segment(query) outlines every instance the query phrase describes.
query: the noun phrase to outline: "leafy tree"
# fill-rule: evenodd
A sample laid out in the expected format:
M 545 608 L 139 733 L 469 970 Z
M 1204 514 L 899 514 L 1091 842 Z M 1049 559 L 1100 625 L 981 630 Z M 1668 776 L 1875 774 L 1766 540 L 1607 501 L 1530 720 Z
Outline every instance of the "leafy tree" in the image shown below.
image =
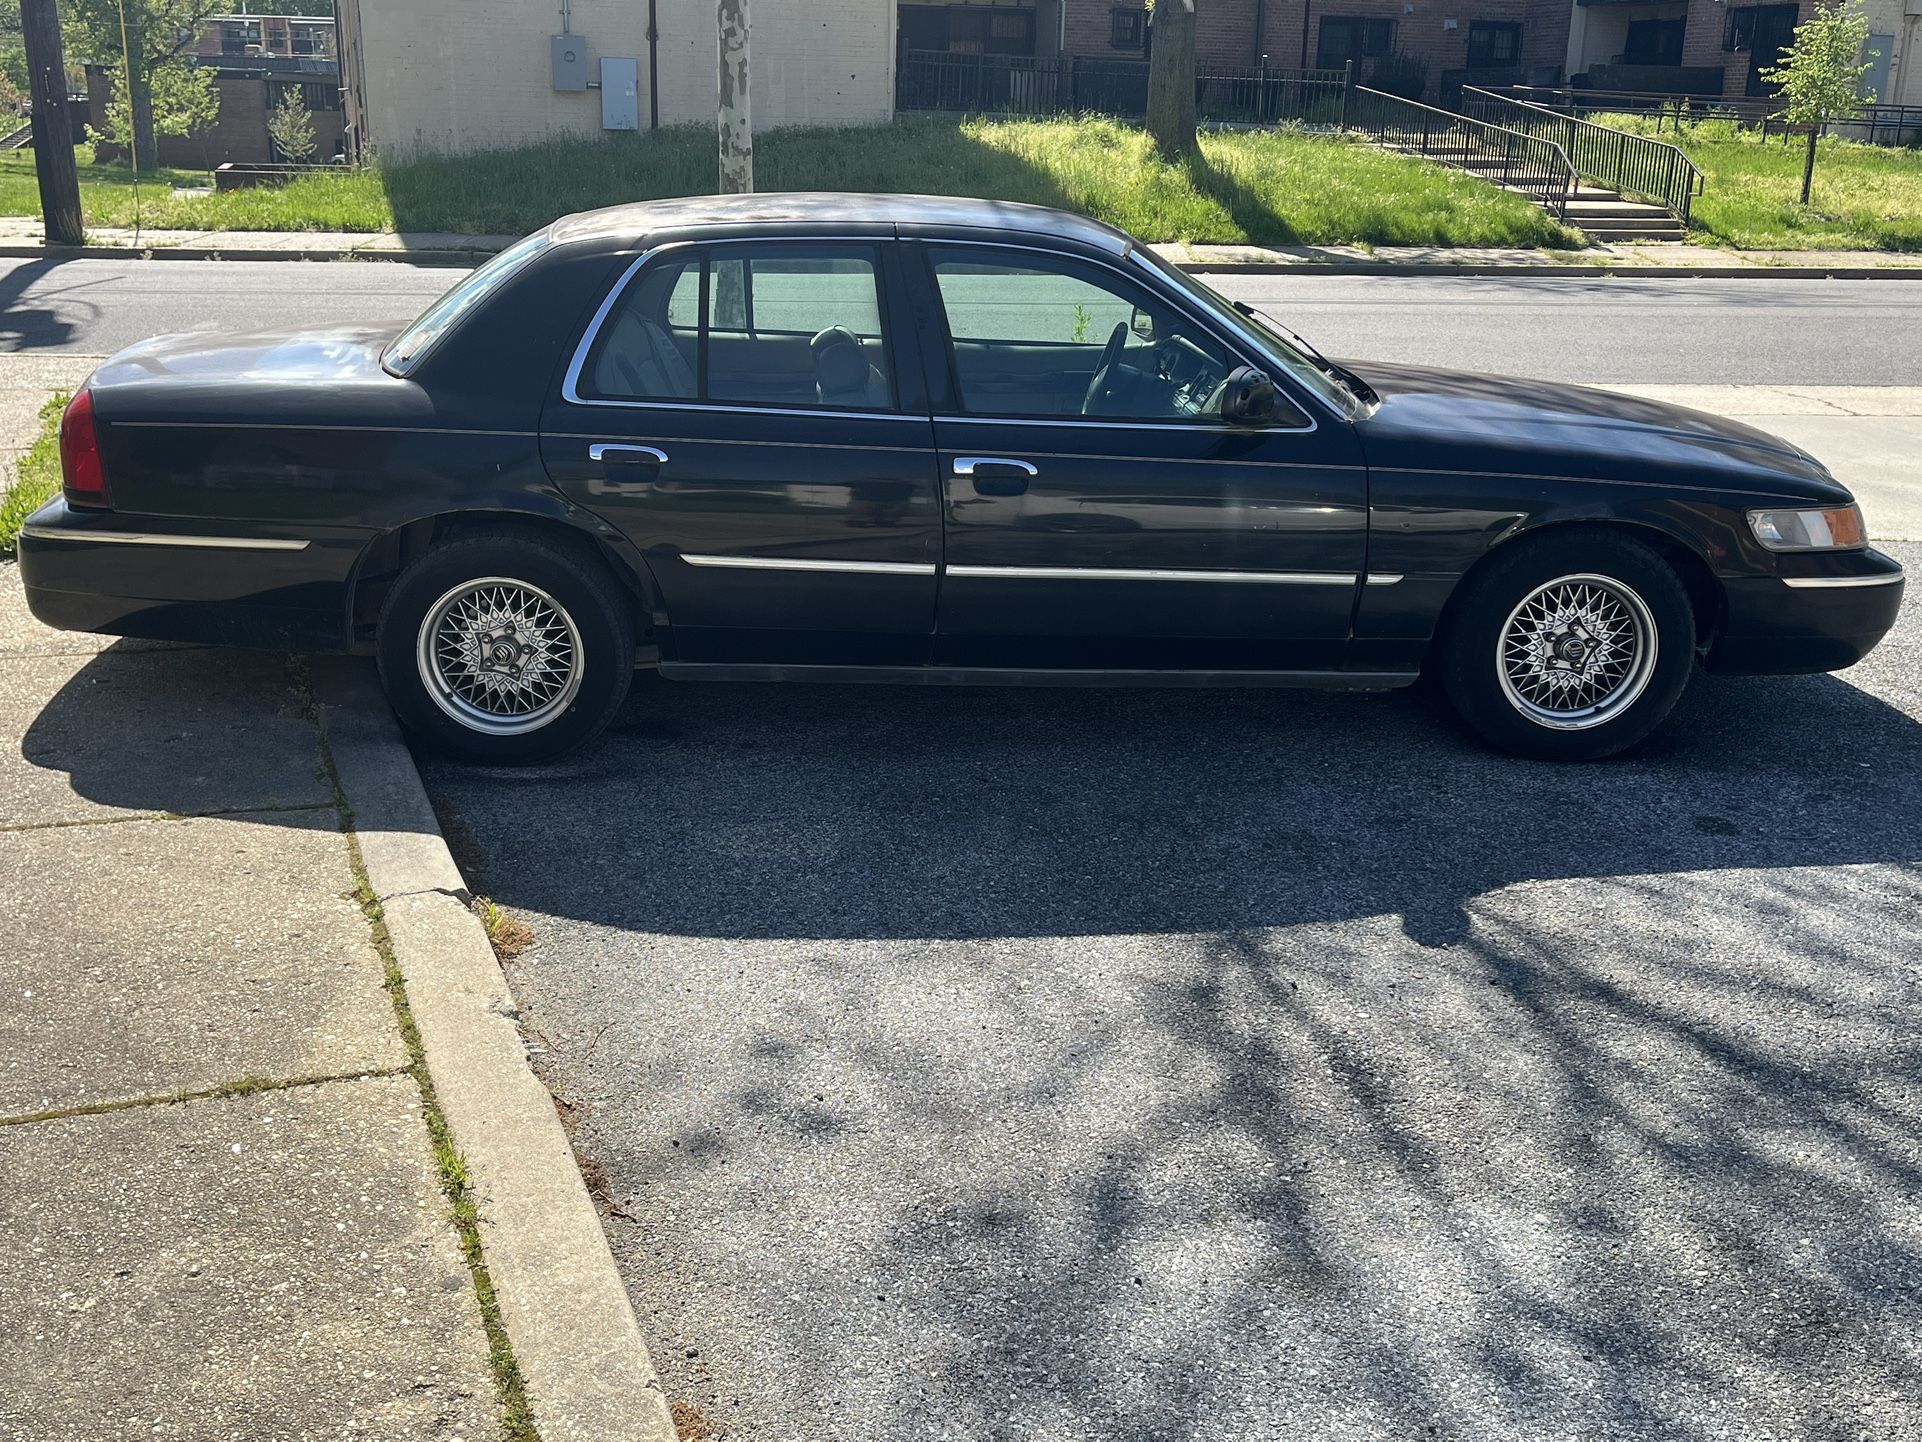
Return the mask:
M 1854 111 L 1870 97 L 1865 78 L 1876 57 L 1874 53 L 1864 54 L 1870 28 L 1861 11 L 1845 1 L 1820 7 L 1813 17 L 1796 28 L 1792 42 L 1779 63 L 1762 72 L 1762 78 L 1778 86 L 1787 103 L 1785 115 L 1789 123 L 1810 127 L 1801 193 L 1801 204 L 1810 203 L 1818 136 L 1829 123 Z
M 270 137 L 285 160 L 297 164 L 310 161 L 317 148 L 317 139 L 312 117 L 299 85 L 290 85 L 285 89 L 279 102 L 269 116 L 268 125 Z
M 68 49 L 77 58 L 120 67 L 123 63 L 130 76 L 130 140 L 143 168 L 153 166 L 156 133 L 153 100 L 154 73 L 194 50 L 204 19 L 231 8 L 231 0 L 125 0 L 126 48 L 122 46 L 121 0 L 64 0 Z
M 212 68 L 174 63 L 156 71 L 153 78 L 153 95 L 155 127 L 158 134 L 179 136 L 190 141 L 199 140 L 206 169 L 211 173 L 212 167 L 209 139 L 220 119 L 221 99 L 216 72 Z
M 1148 130 L 1161 157 L 1177 163 L 1192 154 L 1196 145 L 1196 107 L 1195 0 L 1150 0 L 1150 63 L 1146 118 Z

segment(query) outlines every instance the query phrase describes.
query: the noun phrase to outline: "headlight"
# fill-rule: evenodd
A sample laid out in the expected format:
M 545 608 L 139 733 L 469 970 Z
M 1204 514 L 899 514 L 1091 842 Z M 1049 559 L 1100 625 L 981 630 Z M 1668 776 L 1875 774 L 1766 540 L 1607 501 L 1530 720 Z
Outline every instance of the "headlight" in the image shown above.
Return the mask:
M 1858 507 L 1852 504 L 1844 507 L 1817 509 L 1762 509 L 1748 512 L 1748 520 L 1754 535 L 1763 547 L 1772 551 L 1801 551 L 1851 548 L 1865 545 L 1867 540 L 1864 523 Z

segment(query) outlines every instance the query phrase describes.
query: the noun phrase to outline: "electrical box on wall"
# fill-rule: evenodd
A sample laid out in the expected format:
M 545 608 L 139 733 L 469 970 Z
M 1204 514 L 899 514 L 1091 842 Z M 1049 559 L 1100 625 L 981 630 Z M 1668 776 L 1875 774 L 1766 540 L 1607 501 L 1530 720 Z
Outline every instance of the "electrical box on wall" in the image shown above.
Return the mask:
M 553 89 L 558 92 L 583 92 L 588 88 L 587 77 L 586 41 L 581 35 L 561 34 L 552 37 L 552 61 Z
M 639 61 L 634 58 L 603 57 L 600 62 L 600 73 L 603 113 L 603 129 L 611 131 L 635 131 L 639 129 Z

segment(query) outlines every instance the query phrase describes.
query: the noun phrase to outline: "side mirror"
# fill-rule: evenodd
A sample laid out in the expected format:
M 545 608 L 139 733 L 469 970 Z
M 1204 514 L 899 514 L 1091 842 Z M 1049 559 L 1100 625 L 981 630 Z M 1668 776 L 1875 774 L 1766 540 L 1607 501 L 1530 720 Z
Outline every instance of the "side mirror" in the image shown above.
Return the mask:
M 1277 400 L 1274 384 L 1266 373 L 1245 364 L 1233 371 L 1225 381 L 1221 409 L 1224 419 L 1245 424 L 1262 424 L 1275 415 Z
M 1156 328 L 1153 313 L 1137 305 L 1133 308 L 1130 320 L 1130 328 L 1134 335 L 1143 341 L 1152 344 L 1156 336 Z

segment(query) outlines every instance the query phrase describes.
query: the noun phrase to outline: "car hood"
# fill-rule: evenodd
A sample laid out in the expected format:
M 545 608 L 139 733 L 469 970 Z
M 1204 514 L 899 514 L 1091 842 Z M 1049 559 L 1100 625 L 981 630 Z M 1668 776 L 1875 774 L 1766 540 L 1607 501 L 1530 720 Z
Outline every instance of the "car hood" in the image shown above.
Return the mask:
M 1641 480 L 1659 477 L 1747 488 L 1758 484 L 1799 495 L 1845 497 L 1847 493 L 1808 452 L 1752 426 L 1675 405 L 1588 387 L 1429 368 L 1358 361 L 1343 363 L 1376 390 L 1382 402 L 1358 424 L 1372 465 L 1432 467 L 1437 447 L 1449 449 L 1448 469 L 1487 469 L 1591 479 Z

